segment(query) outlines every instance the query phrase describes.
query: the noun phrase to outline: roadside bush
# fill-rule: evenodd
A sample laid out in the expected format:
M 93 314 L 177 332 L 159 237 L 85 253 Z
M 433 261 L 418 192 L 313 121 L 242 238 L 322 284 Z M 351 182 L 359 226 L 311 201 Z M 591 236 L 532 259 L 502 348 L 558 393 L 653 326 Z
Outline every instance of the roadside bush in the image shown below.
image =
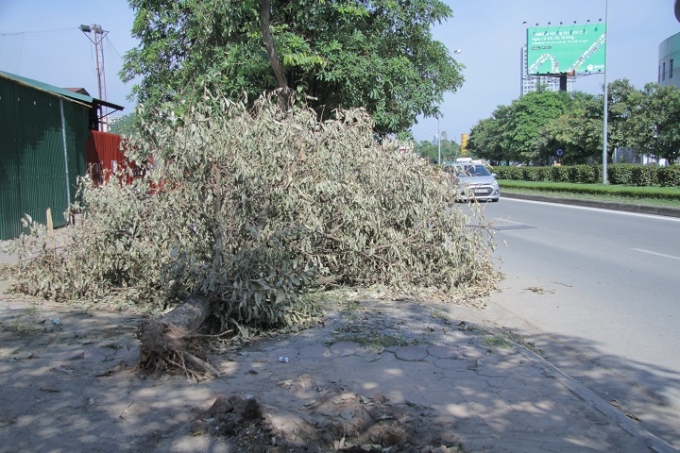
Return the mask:
M 598 182 L 595 177 L 596 173 L 594 166 L 590 165 L 575 165 L 566 167 L 568 175 L 568 181 L 572 183 L 585 183 L 590 184 Z
M 514 180 L 522 180 L 522 170 L 521 172 L 522 167 L 506 166 L 498 166 L 494 167 L 494 171 L 499 179 Z
M 608 166 L 608 180 L 610 184 L 617 185 L 634 185 L 632 175 L 633 169 L 638 166 L 634 164 L 615 164 Z
M 551 181 L 556 182 L 569 182 L 569 174 L 568 167 L 557 166 L 555 167 L 550 167 Z
M 602 181 L 602 165 L 575 165 L 573 166 L 549 167 L 499 167 L 495 170 L 500 179 L 530 181 L 557 182 L 566 182 L 584 184 L 596 184 Z M 610 164 L 608 168 L 608 180 L 611 185 L 646 186 L 660 185 L 667 187 L 680 186 L 680 166 L 676 165 L 664 167 L 653 165 L 625 164 Z
M 518 167 L 521 168 L 522 180 L 527 181 L 535 181 L 535 174 L 534 167 L 526 166 L 522 166 L 524 167 Z
M 551 176 L 551 172 L 550 167 L 536 167 L 536 181 L 550 181 Z
M 603 178 L 602 179 L 603 173 L 603 166 L 601 165 L 592 165 L 593 174 L 594 178 L 594 183 L 601 183 Z M 608 174 L 609 172 L 609 166 L 608 168 Z
M 631 173 L 631 180 L 633 185 L 640 186 L 649 186 L 655 184 L 657 180 L 657 170 L 661 167 L 656 166 L 644 165 L 637 165 L 632 168 Z
M 657 171 L 658 184 L 664 187 L 680 187 L 680 165 L 673 165 L 671 166 L 659 167 Z

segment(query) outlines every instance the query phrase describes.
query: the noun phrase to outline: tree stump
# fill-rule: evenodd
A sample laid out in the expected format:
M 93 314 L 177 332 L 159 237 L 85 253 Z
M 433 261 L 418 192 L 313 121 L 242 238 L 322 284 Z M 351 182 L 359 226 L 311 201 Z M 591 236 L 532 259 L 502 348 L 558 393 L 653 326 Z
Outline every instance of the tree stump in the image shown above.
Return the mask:
M 221 374 L 216 369 L 196 356 L 194 351 L 201 351 L 196 338 L 196 333 L 212 312 L 210 301 L 202 295 L 192 295 L 183 303 L 160 319 L 143 321 L 140 325 L 136 336 L 140 341 L 140 369 L 151 374 L 157 374 L 173 370 L 184 370 L 187 374 L 197 367 L 218 376 Z

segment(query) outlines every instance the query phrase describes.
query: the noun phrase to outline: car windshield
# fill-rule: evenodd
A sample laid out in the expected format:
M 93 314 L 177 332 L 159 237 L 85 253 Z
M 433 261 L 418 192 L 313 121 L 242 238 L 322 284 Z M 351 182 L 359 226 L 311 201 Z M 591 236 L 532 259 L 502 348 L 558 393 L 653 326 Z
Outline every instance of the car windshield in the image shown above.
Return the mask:
M 461 165 L 457 167 L 457 173 L 466 176 L 488 176 L 491 174 L 486 167 L 482 165 Z

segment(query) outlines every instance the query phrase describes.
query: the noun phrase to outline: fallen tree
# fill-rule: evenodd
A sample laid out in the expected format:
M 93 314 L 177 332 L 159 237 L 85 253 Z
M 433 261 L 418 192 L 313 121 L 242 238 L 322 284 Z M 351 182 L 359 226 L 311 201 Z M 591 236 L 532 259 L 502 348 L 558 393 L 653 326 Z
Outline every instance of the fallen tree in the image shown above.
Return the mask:
M 199 295 L 193 295 L 183 303 L 164 316 L 159 319 L 144 320 L 140 324 L 137 334 L 140 344 L 140 357 L 139 366 L 141 370 L 151 374 L 157 374 L 163 372 L 171 365 L 183 370 L 188 374 L 193 373 L 190 369 L 197 368 L 219 377 L 221 373 L 190 350 L 198 350 L 198 355 L 202 355 L 201 344 L 196 335 L 203 324 L 212 313 L 210 301 L 206 297 Z
M 199 293 L 212 305 L 192 304 L 192 309 L 217 316 L 219 333 L 230 330 L 246 336 L 259 329 L 286 328 L 308 324 L 320 312 L 307 292 L 330 286 L 383 286 L 413 298 L 435 292 L 452 302 L 487 296 L 499 279 L 489 255 L 493 244 L 484 230 L 469 227 L 470 218 L 452 203 L 454 192 L 446 175 L 415 155 L 401 152 L 397 142 L 376 143 L 370 117 L 362 110 L 339 111 L 334 121 L 319 122 L 313 110 L 295 106 L 282 116 L 276 102 L 264 97 L 251 109 L 207 93 L 199 105 L 178 104 L 157 115 L 158 121 L 145 125 L 145 135 L 128 143 L 128 157 L 140 166 L 154 157 L 144 176 L 125 186 L 114 181 L 95 189 L 87 179 L 82 182 L 82 221 L 73 228 L 71 240 L 59 254 L 45 253 L 34 260 L 21 260 L 18 287 L 25 292 L 59 300 L 89 299 L 121 305 L 133 305 L 155 311 L 168 309 Z M 170 350 L 188 350 L 184 341 L 196 331 L 193 320 L 176 335 L 166 322 L 146 325 L 139 338 L 170 333 L 159 345 L 173 344 Z M 147 341 L 146 357 L 152 358 L 158 349 L 152 340 Z M 175 359 L 187 359 L 182 352 Z

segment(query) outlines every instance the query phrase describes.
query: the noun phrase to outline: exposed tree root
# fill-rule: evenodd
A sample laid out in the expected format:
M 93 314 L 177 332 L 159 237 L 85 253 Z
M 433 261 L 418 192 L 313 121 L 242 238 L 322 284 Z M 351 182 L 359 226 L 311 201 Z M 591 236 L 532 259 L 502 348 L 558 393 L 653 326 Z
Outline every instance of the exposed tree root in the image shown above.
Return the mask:
M 196 376 L 196 370 L 207 372 L 219 377 L 221 373 L 204 360 L 196 355 L 202 355 L 202 348 L 196 334 L 200 327 L 211 314 L 211 304 L 204 296 L 195 295 L 160 319 L 144 321 L 140 324 L 137 334 L 140 344 L 140 361 L 139 368 L 144 372 L 155 375 L 167 372 L 183 371 L 188 375 Z

